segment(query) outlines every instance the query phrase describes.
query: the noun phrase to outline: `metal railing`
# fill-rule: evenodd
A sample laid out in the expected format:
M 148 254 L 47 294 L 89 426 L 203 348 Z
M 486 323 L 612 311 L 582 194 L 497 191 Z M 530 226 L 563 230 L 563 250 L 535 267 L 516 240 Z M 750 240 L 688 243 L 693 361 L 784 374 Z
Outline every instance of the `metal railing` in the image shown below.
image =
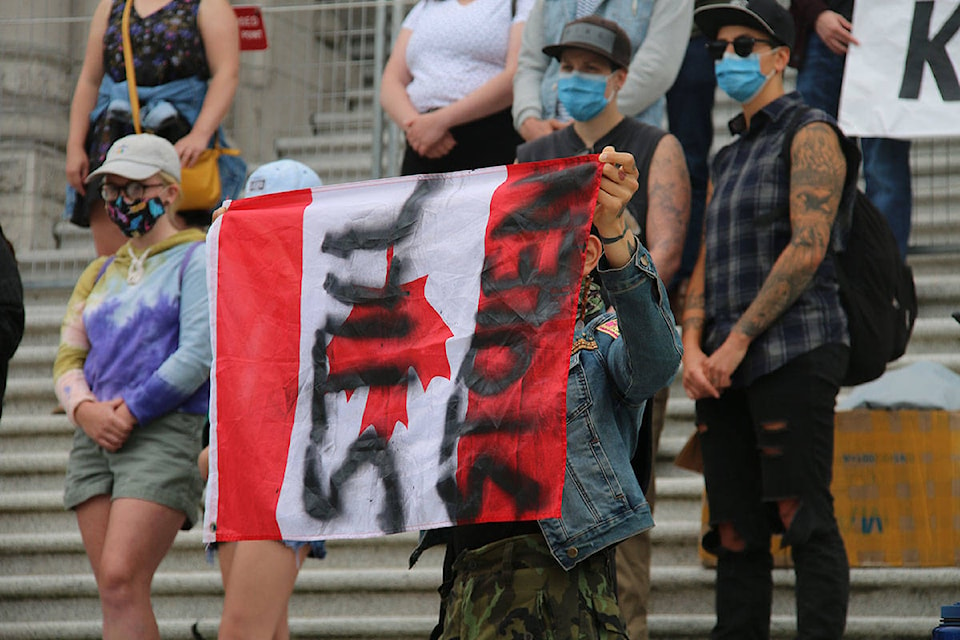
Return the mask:
M 224 125 L 251 167 L 279 157 L 292 157 L 311 165 L 328 184 L 396 175 L 403 143 L 401 135 L 379 106 L 380 77 L 400 24 L 415 0 L 377 0 L 319 1 L 267 0 L 260 4 L 270 46 L 266 51 L 241 53 L 241 85 Z M 64 184 L 63 157 L 70 100 L 83 57 L 94 1 L 33 0 L 25 3 L 0 2 L 0 222 L 25 207 L 60 214 Z M 913 146 L 914 228 L 911 251 L 960 251 L 960 168 L 953 140 L 917 141 Z M 720 100 L 715 121 L 722 124 L 731 106 Z M 724 126 L 717 125 L 717 144 L 729 139 Z

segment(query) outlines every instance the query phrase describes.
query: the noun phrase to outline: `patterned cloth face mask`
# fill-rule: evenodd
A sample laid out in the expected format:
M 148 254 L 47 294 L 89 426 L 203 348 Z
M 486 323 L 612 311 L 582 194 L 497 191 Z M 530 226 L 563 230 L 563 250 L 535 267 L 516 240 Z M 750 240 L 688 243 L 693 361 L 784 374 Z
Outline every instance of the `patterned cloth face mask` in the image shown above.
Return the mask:
M 132 238 L 141 236 L 147 233 L 152 229 L 156 222 L 166 211 L 165 205 L 160 197 L 154 197 L 147 200 L 138 199 L 131 203 L 127 203 L 121 194 L 112 202 L 105 203 L 108 216 L 121 230 L 126 236 Z

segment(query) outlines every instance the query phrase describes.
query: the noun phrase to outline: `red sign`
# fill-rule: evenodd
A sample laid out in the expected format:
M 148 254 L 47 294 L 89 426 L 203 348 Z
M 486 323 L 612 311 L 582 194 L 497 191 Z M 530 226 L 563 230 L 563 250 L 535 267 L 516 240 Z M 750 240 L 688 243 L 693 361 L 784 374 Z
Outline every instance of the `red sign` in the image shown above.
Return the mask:
M 240 50 L 247 51 L 264 50 L 268 48 L 266 33 L 260 8 L 255 6 L 236 6 L 234 10 L 238 20 L 239 28 Z

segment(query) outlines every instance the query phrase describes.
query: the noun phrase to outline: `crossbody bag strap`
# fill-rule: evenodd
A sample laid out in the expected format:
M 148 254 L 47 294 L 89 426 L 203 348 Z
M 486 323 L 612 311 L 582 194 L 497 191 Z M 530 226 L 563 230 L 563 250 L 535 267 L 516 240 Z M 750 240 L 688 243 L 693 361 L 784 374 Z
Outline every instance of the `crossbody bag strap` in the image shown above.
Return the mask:
M 104 274 L 106 270 L 109 266 L 114 260 L 116 256 L 111 254 L 104 262 L 101 266 L 98 272 L 94 281 L 94 285 L 98 282 Z
M 184 275 L 193 254 L 198 247 L 204 245 L 206 241 L 203 240 L 192 243 L 188 248 L 181 263 L 179 273 L 179 281 L 181 289 L 182 289 Z
M 133 5 L 133 0 L 126 0 L 121 20 L 122 42 L 126 79 L 128 86 L 130 107 L 134 129 L 137 134 L 142 133 L 140 122 L 140 105 L 137 90 L 130 32 L 130 17 Z

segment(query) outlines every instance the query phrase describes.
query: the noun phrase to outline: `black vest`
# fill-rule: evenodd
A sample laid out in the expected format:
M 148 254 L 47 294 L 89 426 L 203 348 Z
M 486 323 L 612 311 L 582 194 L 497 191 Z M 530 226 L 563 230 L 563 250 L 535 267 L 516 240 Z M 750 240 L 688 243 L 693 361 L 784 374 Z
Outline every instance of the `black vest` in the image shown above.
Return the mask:
M 658 128 L 641 122 L 631 117 L 625 117 L 622 121 L 595 143 L 592 148 L 588 148 L 576 133 L 572 125 L 541 138 L 520 145 L 517 149 L 517 159 L 521 162 L 528 162 L 599 153 L 605 146 L 612 146 L 618 151 L 628 151 L 634 156 L 639 174 L 639 187 L 628 205 L 628 209 L 640 227 L 640 241 L 646 244 L 645 232 L 648 203 L 647 182 L 651 160 L 658 144 L 666 132 Z

